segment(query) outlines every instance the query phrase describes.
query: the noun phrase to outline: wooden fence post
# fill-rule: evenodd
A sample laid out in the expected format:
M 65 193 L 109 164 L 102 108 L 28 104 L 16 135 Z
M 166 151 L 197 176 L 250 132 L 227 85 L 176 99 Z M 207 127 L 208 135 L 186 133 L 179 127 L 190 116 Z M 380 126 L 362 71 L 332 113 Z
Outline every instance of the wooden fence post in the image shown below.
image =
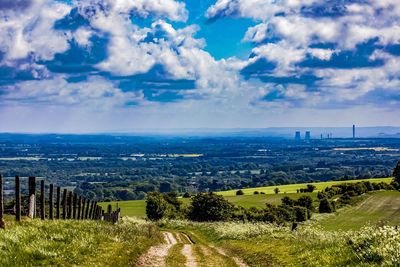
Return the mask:
M 94 202 L 94 206 L 93 210 L 92 219 L 96 219 L 98 210 L 97 207 L 97 202 Z
M 33 219 L 36 215 L 36 195 L 35 197 L 36 191 L 36 178 L 34 177 L 29 177 L 28 180 L 29 201 L 28 216 L 29 217 Z
M 102 215 L 101 212 L 102 214 L 102 210 L 99 205 L 98 207 L 97 205 L 97 218 L 95 219 L 99 220 L 100 220 L 100 219 Z
M 91 203 L 89 213 L 89 219 L 93 219 L 93 213 L 94 205 L 94 201 L 91 201 Z
M 41 215 L 41 219 L 44 220 L 45 218 L 45 187 L 44 180 L 41 180 L 41 194 L 40 199 Z
M 70 190 L 68 200 L 68 219 L 71 219 L 72 217 L 72 206 L 73 198 L 73 194 Z
M 81 209 L 82 205 L 81 207 L 82 198 L 80 195 L 78 198 L 78 206 L 77 219 L 80 220 L 81 214 Z
M 83 219 L 88 219 L 89 214 L 90 202 L 92 202 L 88 199 L 87 198 L 86 209 L 85 214 L 85 218 Z
M 60 219 L 60 208 L 61 192 L 61 188 L 59 187 L 57 187 L 56 192 L 56 219 Z
M 76 219 L 77 199 L 77 195 L 75 194 L 73 194 L 73 214 L 72 218 L 75 219 Z
M 83 220 L 84 219 L 85 209 L 86 200 L 83 196 L 82 199 L 82 206 L 81 215 L 80 219 Z
M 67 217 L 67 189 L 64 189 L 63 194 L 63 219 L 65 220 Z
M 92 219 L 96 220 L 98 215 L 98 206 L 96 205 L 94 205 L 93 218 Z
M 110 203 L 107 208 L 107 214 L 106 214 L 104 219 L 107 221 L 112 221 L 112 206 Z
M 15 198 L 16 216 L 16 220 L 18 223 L 21 219 L 21 193 L 20 182 L 20 178 L 19 176 L 15 176 L 15 192 L 16 200 Z
M 49 191 L 49 219 L 54 219 L 53 216 L 53 210 L 54 212 L 53 203 L 53 195 L 54 185 L 52 184 L 50 184 Z
M 3 194 L 3 178 L 1 173 L 0 175 L 0 228 L 4 229 L 5 228 L 5 224 L 3 218 L 4 211 Z

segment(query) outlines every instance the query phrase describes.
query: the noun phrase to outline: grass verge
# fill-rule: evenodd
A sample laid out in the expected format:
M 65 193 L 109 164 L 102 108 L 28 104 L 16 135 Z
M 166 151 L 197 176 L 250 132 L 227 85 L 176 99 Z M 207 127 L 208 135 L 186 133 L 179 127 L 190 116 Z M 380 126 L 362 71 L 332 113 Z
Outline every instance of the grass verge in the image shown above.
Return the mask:
M 161 242 L 161 237 L 157 228 L 153 225 L 138 221 L 126 220 L 119 224 L 113 225 L 108 223 L 93 221 L 54 221 L 26 220 L 20 223 L 8 223 L 8 229 L 0 231 L 0 266 L 132 266 L 140 255 L 152 245 Z

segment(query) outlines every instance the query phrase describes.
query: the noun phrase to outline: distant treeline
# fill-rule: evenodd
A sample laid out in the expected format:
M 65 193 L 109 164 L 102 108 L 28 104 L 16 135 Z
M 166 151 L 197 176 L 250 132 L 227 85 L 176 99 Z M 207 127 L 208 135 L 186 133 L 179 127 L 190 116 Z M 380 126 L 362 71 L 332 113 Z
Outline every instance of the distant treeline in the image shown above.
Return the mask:
M 66 187 L 75 188 L 75 193 L 97 200 L 125 200 L 144 199 L 149 191 L 175 192 L 179 194 L 228 190 L 242 188 L 300 183 L 308 183 L 316 181 L 361 179 L 391 176 L 393 166 L 398 160 L 397 154 L 390 150 L 338 150 L 334 148 L 348 148 L 385 147 L 392 149 L 400 149 L 400 139 L 330 140 L 313 140 L 309 142 L 296 142 L 292 140 L 273 140 L 266 138 L 135 138 L 93 137 L 81 140 L 76 137 L 46 136 L 34 138 L 27 138 L 16 142 L 14 138 L 0 140 L 0 162 L 1 170 L 5 177 L 12 177 L 16 172 L 23 176 L 35 175 L 45 177 L 47 181 Z M 203 155 L 192 157 L 178 156 L 185 155 Z
M 177 193 L 166 193 L 162 194 L 158 192 L 149 193 L 146 198 L 146 213 L 148 218 L 156 221 L 164 218 L 173 219 L 181 218 L 197 221 L 237 221 L 266 222 L 280 224 L 303 222 L 311 218 L 313 212 L 326 213 L 332 213 L 339 207 L 352 203 L 352 198 L 371 191 L 382 190 L 391 190 L 400 189 L 397 178 L 391 184 L 383 183 L 372 183 L 367 181 L 355 183 L 346 183 L 329 187 L 318 193 L 318 206 L 314 206 L 312 197 L 308 195 L 304 195 L 297 199 L 293 199 L 287 196 L 283 197 L 280 205 L 273 205 L 266 203 L 265 208 L 245 208 L 233 205 L 222 196 L 211 193 L 199 193 L 193 196 L 185 193 L 185 197 L 191 197 L 191 202 L 187 207 L 183 207 L 181 202 L 177 197 Z

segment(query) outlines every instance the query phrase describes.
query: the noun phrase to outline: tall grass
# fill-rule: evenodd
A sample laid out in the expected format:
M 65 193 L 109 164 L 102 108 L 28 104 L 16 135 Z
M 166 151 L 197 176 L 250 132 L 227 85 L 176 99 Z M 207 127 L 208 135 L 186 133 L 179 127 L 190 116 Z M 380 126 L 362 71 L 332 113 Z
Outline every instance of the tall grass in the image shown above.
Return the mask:
M 217 223 L 198 223 L 183 221 L 162 222 L 164 227 L 185 229 L 216 243 L 226 248 L 236 255 L 241 255 L 251 266 L 400 266 L 400 229 L 394 226 L 372 227 L 365 227 L 356 231 L 327 231 L 315 225 L 302 225 L 295 231 L 290 231 L 291 228 L 262 223 L 221 222 Z
M 0 231 L 0 266 L 70 266 L 74 265 L 85 266 L 128 266 L 133 264 L 139 256 L 153 244 L 160 242 L 161 238 L 160 234 L 155 226 L 142 221 L 130 221 L 124 220 L 121 224 L 114 225 L 107 223 L 95 221 L 55 221 L 27 220 L 20 223 L 14 223 L 8 225 L 8 229 Z

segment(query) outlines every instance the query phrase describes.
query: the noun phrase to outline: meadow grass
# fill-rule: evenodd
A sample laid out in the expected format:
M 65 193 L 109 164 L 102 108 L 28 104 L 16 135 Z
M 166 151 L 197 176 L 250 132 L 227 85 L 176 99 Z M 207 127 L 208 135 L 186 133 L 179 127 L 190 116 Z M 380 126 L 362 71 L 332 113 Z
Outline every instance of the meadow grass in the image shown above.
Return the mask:
M 182 253 L 182 251 L 184 244 L 180 243 L 176 244 L 169 250 L 166 260 L 166 262 L 167 266 L 172 267 L 179 267 L 184 266 L 186 262 L 186 258 Z
M 177 229 L 184 230 L 204 242 L 225 248 L 230 254 L 241 258 L 251 266 L 400 266 L 400 230 L 393 226 L 373 227 L 366 227 L 356 231 L 328 231 L 314 225 L 300 225 L 296 231 L 291 231 L 289 227 L 263 223 L 249 223 L 229 222 L 199 223 L 184 221 L 164 221 L 159 225 L 168 229 Z
M 400 225 L 400 191 L 381 191 L 367 194 L 363 197 L 363 200 L 354 206 L 344 208 L 335 213 L 324 216 L 325 218 L 318 220 L 318 225 L 327 230 L 355 230 L 367 225 Z
M 114 225 L 106 222 L 90 221 L 77 221 L 67 220 L 43 221 L 37 219 L 33 220 L 25 220 L 19 223 L 8 221 L 6 230 L 0 230 L 0 266 L 128 266 L 132 266 L 140 255 L 152 245 L 161 242 L 161 237 L 156 227 L 145 222 L 125 220 L 118 224 Z
M 297 193 L 297 189 L 306 188 L 307 184 L 312 184 L 316 187 L 315 191 L 320 191 L 330 186 L 345 183 L 355 183 L 363 181 L 367 181 L 379 183 L 380 182 L 390 183 L 394 178 L 372 178 L 370 179 L 349 180 L 347 181 L 331 181 L 325 182 L 309 183 L 293 184 L 274 186 L 259 187 L 242 189 L 245 195 L 253 195 L 254 191 L 263 192 L 266 194 L 274 194 L 275 188 L 279 188 L 280 192 L 279 194 L 292 193 Z M 237 190 L 230 190 L 226 191 L 217 192 L 217 193 L 224 196 L 235 196 Z
M 389 183 L 394 179 L 390 178 L 376 178 L 372 179 L 367 179 L 344 181 L 333 181 L 327 182 L 311 183 L 317 187 L 314 193 L 297 193 L 297 189 L 306 188 L 307 183 L 301 184 L 294 184 L 286 185 L 251 188 L 242 189 L 245 195 L 236 196 L 236 190 L 223 191 L 215 193 L 223 196 L 230 202 L 246 208 L 252 207 L 265 208 L 265 203 L 276 204 L 280 204 L 282 197 L 287 196 L 296 199 L 303 195 L 310 195 L 315 201 L 317 192 L 324 189 L 329 186 L 345 183 L 354 183 L 362 181 L 381 182 Z M 122 216 L 131 216 L 144 217 L 146 216 L 145 207 L 145 200 L 133 200 L 129 201 L 109 202 L 99 203 L 104 209 L 109 203 L 116 207 L 117 203 L 121 209 Z M 180 198 L 184 205 L 189 203 L 191 199 Z M 275 194 L 274 190 L 277 186 L 280 190 L 280 194 Z M 261 194 L 255 195 L 254 191 L 263 192 L 266 194 Z

